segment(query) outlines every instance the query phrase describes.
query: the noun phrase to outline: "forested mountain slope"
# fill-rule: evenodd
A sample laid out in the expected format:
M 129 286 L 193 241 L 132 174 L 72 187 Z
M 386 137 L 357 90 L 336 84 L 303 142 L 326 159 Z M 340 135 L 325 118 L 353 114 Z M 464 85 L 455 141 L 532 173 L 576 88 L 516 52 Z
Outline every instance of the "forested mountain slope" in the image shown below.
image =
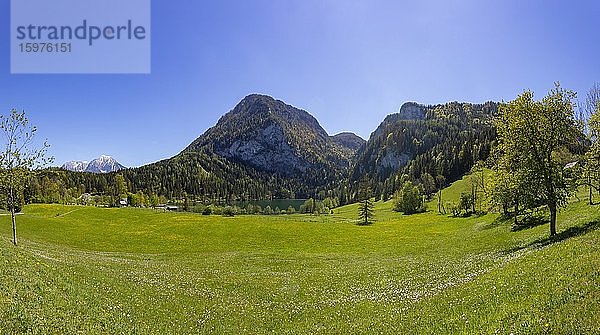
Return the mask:
M 406 102 L 397 113 L 387 116 L 377 129 L 373 132 L 364 148 L 360 150 L 356 162 L 351 171 L 350 180 L 357 181 L 366 176 L 374 186 L 376 194 L 383 192 L 391 194 L 398 188 L 397 184 L 403 175 L 410 180 L 419 181 L 424 178 L 436 180 L 442 186 L 459 178 L 471 169 L 475 162 L 486 159 L 489 155 L 496 134 L 492 119 L 498 112 L 498 104 L 493 102 L 478 104 L 453 102 L 449 103 L 429 106 Z

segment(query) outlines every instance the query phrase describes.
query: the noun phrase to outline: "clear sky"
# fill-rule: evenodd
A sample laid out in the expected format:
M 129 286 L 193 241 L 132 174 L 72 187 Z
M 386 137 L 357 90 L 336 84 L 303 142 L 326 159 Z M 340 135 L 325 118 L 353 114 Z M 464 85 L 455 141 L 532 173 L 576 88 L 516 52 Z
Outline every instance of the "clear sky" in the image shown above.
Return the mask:
M 387 114 L 395 113 L 406 100 L 429 104 L 451 101 L 483 102 L 490 100 L 510 100 L 525 89 L 532 89 L 539 98 L 557 81 L 582 96 L 600 77 L 600 1 L 512 0 L 433 1 L 273 0 L 255 1 L 152 0 L 152 73 L 148 75 L 10 75 L 9 24 L 0 24 L 0 106 L 6 111 L 13 107 L 26 110 L 32 122 L 38 126 L 40 136 L 48 138 L 57 166 L 68 160 L 88 160 L 107 153 L 127 166 L 138 166 L 175 155 L 208 128 L 248 93 L 264 93 L 311 112 L 330 134 L 351 130 L 366 139 Z M 9 0 L 0 3 L 0 21 L 9 22 Z

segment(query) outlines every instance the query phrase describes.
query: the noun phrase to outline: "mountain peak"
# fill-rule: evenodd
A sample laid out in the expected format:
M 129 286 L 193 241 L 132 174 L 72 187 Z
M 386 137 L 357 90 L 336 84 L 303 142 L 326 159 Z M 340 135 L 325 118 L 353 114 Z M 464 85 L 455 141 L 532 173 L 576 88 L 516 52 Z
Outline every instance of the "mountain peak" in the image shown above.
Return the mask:
M 287 123 L 294 125 L 300 125 L 309 124 L 311 128 L 317 130 L 321 136 L 329 136 L 321 127 L 317 120 L 307 112 L 303 110 L 287 104 L 284 102 L 267 95 L 254 93 L 245 97 L 229 112 L 224 115 L 219 121 L 219 123 L 242 118 L 253 117 L 258 119 L 256 123 L 262 121 L 266 122 L 271 121 L 276 122 L 280 124 Z
M 371 139 L 377 138 L 384 132 L 384 128 L 388 125 L 393 124 L 400 121 L 416 121 L 425 119 L 425 107 L 419 103 L 413 102 L 405 102 L 397 113 L 390 114 L 385 117 L 383 121 L 370 136 Z
M 268 95 L 259 93 L 252 93 L 250 94 L 249 94 L 240 101 L 240 103 L 251 100 L 260 100 L 271 101 L 275 101 L 276 99 Z
M 351 132 L 341 132 L 331 137 L 333 141 L 342 146 L 351 150 L 356 151 L 362 147 L 366 142 L 363 138 Z
M 319 169 L 324 167 L 333 171 L 349 166 L 349 158 L 353 153 L 351 149 L 339 144 L 331 138 L 314 117 L 307 112 L 266 95 L 258 94 L 250 94 L 244 98 L 229 112 L 220 118 L 216 125 L 208 130 L 186 148 L 183 152 L 198 151 L 209 151 L 219 156 L 248 164 L 260 170 L 285 174 L 292 174 L 297 171 L 304 172 L 311 169 Z
M 100 157 L 93 160 L 89 162 L 87 161 L 70 161 L 62 165 L 62 168 L 66 170 L 78 172 L 103 173 L 115 172 L 126 168 L 110 156 L 106 155 L 101 155 Z
M 421 120 L 425 118 L 425 111 L 422 105 L 415 102 L 405 102 L 401 107 L 398 114 L 399 114 L 400 119 L 411 120 Z
M 265 111 L 269 111 L 269 109 L 274 107 L 273 105 L 284 102 L 275 99 L 270 96 L 262 94 L 254 93 L 246 96 L 236 105 L 232 111 L 248 110 L 254 112 Z
M 77 172 L 84 172 L 87 167 L 89 163 L 88 161 L 68 161 L 62 165 L 62 168 L 66 170 Z

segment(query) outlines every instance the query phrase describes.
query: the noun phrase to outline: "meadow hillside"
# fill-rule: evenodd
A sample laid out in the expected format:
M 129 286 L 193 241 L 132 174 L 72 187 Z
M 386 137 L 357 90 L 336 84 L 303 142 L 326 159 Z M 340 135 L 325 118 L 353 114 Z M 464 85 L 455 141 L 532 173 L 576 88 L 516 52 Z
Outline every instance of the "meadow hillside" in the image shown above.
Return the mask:
M 356 226 L 356 205 L 345 206 L 326 216 L 299 215 L 222 217 L 183 213 L 168 213 L 145 209 L 115 209 L 54 205 L 28 205 L 17 219 L 21 243 L 17 248 L 10 244 L 10 221 L 8 216 L 0 217 L 0 333 L 207 333 L 230 334 L 249 333 L 338 334 L 343 333 L 434 334 L 598 334 L 600 328 L 600 208 L 576 199 L 559 215 L 559 235 L 548 240 L 548 224 L 516 229 L 495 214 L 466 218 L 454 218 L 430 212 L 406 216 L 390 211 L 391 203 L 376 203 L 376 223 L 369 226 Z

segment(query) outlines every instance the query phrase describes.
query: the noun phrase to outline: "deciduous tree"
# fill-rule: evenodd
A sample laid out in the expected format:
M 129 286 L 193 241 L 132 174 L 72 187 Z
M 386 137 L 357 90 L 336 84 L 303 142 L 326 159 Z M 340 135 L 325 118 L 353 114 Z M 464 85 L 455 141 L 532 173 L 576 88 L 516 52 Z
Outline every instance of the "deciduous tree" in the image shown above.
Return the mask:
M 404 183 L 401 192 L 400 190 L 396 196 L 394 206 L 394 210 L 406 214 L 412 214 L 424 211 L 423 200 L 422 194 L 420 189 L 418 185 L 414 185 L 408 181 Z
M 13 243 L 17 246 L 16 223 L 15 212 L 20 201 L 26 181 L 35 170 L 51 162 L 53 158 L 45 156 L 49 147 L 48 142 L 38 145 L 34 142 L 37 131 L 36 127 L 31 125 L 24 111 L 20 112 L 13 108 L 8 115 L 0 115 L 0 129 L 4 135 L 4 146 L 0 152 L 0 187 L 3 193 L 6 197 L 7 207 L 11 214 L 13 237 Z
M 600 101 L 596 104 L 596 109 L 590 116 L 588 124 L 588 133 L 591 144 L 590 148 L 584 157 L 583 178 L 589 189 L 589 204 L 593 206 L 593 189 L 600 193 Z
M 574 103 L 575 93 L 564 89 L 557 83 L 548 95 L 540 101 L 535 101 L 531 91 L 526 91 L 509 103 L 502 106 L 497 122 L 499 150 L 500 158 L 498 162 L 499 168 L 509 175 L 519 176 L 518 186 L 520 194 L 523 187 L 530 203 L 537 203 L 546 205 L 550 212 L 550 235 L 556 235 L 556 217 L 558 208 L 566 204 L 567 199 L 573 190 L 568 176 L 565 172 L 565 162 L 562 158 L 561 151 L 568 150 L 578 145 L 579 141 L 582 137 L 581 131 L 577 126 L 574 115 Z

